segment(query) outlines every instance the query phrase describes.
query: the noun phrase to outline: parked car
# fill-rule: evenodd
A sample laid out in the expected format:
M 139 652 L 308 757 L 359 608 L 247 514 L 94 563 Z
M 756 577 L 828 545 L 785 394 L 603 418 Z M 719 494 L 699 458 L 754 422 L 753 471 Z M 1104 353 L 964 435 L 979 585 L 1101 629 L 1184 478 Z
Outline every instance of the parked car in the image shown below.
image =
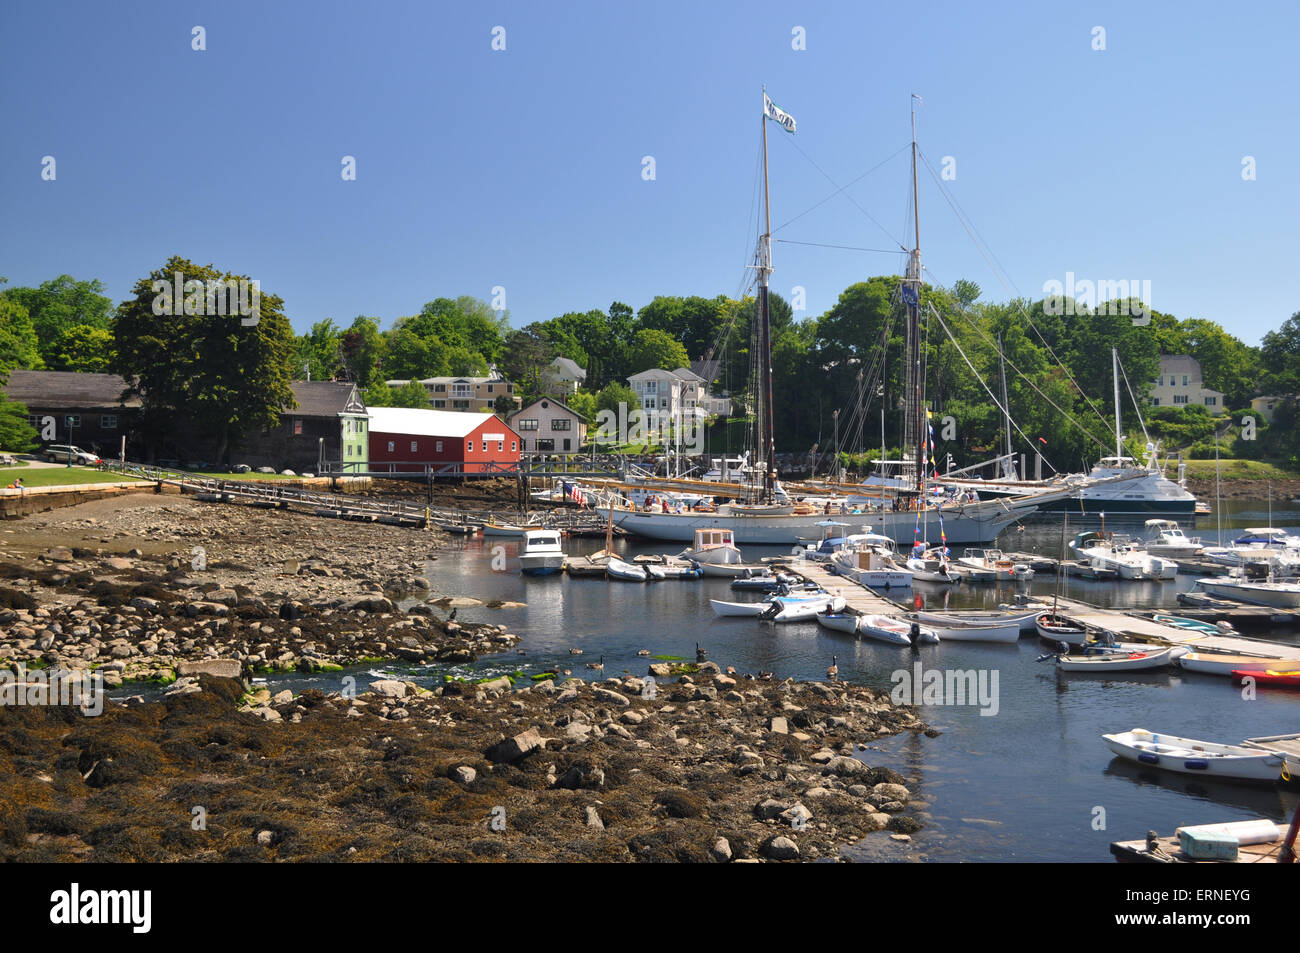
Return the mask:
M 72 445 L 49 445 L 42 452 L 48 461 L 52 463 L 66 463 L 70 462 L 77 465 L 92 466 L 98 465 L 103 462 L 98 456 Z

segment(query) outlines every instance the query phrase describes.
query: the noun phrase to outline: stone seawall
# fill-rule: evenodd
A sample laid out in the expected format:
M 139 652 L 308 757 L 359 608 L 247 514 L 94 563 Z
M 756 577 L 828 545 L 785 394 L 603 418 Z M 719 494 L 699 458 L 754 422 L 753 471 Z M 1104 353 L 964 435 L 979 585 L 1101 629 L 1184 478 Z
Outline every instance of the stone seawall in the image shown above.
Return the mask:
M 21 490 L 0 490 L 0 517 L 7 520 L 20 518 L 32 514 L 115 496 L 145 492 L 154 493 L 161 492 L 178 493 L 178 488 L 141 481 L 134 481 L 127 483 L 107 483 L 25 488 Z

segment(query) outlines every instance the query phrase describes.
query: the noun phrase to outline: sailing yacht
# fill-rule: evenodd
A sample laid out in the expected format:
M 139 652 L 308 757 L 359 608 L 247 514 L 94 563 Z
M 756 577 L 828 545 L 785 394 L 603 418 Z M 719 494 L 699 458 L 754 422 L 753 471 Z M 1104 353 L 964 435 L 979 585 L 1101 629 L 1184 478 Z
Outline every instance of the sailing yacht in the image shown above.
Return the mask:
M 759 235 L 754 266 L 757 273 L 756 389 L 757 452 L 750 461 L 759 473 L 759 506 L 732 506 L 714 513 L 688 512 L 666 513 L 614 507 L 612 520 L 625 531 L 653 539 L 691 543 L 698 529 L 729 529 L 735 544 L 795 544 L 816 537 L 825 513 L 782 512 L 784 507 L 778 505 L 773 421 L 769 282 L 772 272 L 767 130 L 769 118 L 793 133 L 795 121 L 771 102 L 764 89 L 762 118 L 764 231 Z M 846 535 L 876 533 L 909 544 L 913 541 L 916 507 L 924 506 L 927 418 L 919 360 L 921 337 L 919 318 L 922 275 L 919 241 L 919 212 L 915 210 L 917 248 L 911 249 L 901 295 L 907 311 L 907 381 L 904 421 L 905 461 L 913 472 L 895 500 L 883 500 L 875 511 L 844 515 Z M 1033 513 L 1043 498 L 1032 495 L 984 502 L 945 502 L 939 506 L 950 543 L 992 542 L 1003 529 Z M 912 182 L 915 197 L 917 154 L 913 111 Z

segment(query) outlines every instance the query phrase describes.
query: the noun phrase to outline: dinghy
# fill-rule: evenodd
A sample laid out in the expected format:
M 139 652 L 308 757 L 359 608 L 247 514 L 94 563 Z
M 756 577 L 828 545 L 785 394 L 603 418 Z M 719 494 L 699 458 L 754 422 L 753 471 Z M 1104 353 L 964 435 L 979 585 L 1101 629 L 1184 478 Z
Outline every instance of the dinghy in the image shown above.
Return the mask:
M 1171 662 L 1172 647 L 1153 651 L 1109 651 L 1097 654 L 1081 656 L 1062 655 L 1057 657 L 1056 662 L 1058 670 L 1076 672 L 1125 672 L 1154 670 L 1168 666 Z
M 1065 642 L 1072 646 L 1081 646 L 1086 642 L 1087 634 L 1085 625 L 1068 617 L 1049 612 L 1040 614 L 1035 617 L 1035 627 L 1041 639 L 1054 643 Z
M 651 573 L 651 567 L 644 564 L 634 564 L 610 555 L 605 562 L 606 575 L 610 578 L 624 581 L 645 582 L 655 577 Z
M 871 614 L 861 616 L 859 620 L 858 631 L 861 636 L 897 645 L 912 645 L 912 626 L 917 626 L 917 641 L 921 644 L 939 644 L 940 638 L 931 628 L 921 627 L 918 623 L 902 621 L 885 615 Z
M 1225 745 L 1151 732 L 1144 729 L 1135 729 L 1125 732 L 1101 735 L 1111 750 L 1118 756 L 1137 763 L 1178 773 L 1204 775 L 1222 779 L 1258 781 L 1275 781 L 1279 778 L 1284 760 L 1281 755 L 1258 749 L 1232 745 Z
M 1269 657 L 1201 652 L 1193 652 L 1182 656 L 1177 661 L 1179 666 L 1186 671 L 1230 677 L 1237 670 L 1249 670 L 1272 669 L 1276 671 L 1293 667 L 1300 668 L 1300 660 Z
M 770 608 L 769 604 L 765 601 L 741 603 L 710 599 L 710 604 L 715 614 L 721 617 L 757 617 Z
M 1020 626 L 1018 622 L 1005 622 L 989 624 L 969 621 L 934 613 L 916 612 L 908 614 L 907 619 L 921 622 L 934 631 L 942 641 L 976 641 L 1006 643 L 1017 643 L 1020 637 Z
M 856 634 L 858 630 L 858 616 L 841 612 L 823 612 L 816 615 L 819 624 L 831 630 L 849 634 Z
M 825 593 L 812 597 L 775 596 L 771 598 L 768 611 L 761 614 L 761 618 L 774 622 L 794 622 L 814 620 L 822 611 L 838 612 L 845 608 L 847 601 L 842 597 Z

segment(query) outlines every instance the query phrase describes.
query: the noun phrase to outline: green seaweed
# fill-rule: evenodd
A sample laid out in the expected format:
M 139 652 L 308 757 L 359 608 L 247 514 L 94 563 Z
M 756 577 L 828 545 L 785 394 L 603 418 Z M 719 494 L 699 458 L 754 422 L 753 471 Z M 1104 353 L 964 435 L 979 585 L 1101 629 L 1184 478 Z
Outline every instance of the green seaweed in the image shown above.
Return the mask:
M 668 661 L 685 661 L 685 657 L 672 655 L 653 655 L 652 658 L 657 660 Z

